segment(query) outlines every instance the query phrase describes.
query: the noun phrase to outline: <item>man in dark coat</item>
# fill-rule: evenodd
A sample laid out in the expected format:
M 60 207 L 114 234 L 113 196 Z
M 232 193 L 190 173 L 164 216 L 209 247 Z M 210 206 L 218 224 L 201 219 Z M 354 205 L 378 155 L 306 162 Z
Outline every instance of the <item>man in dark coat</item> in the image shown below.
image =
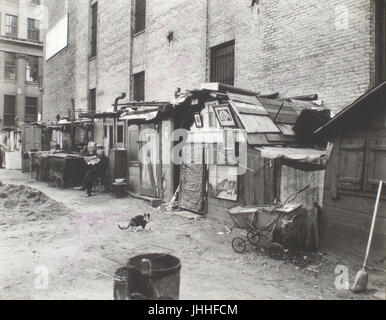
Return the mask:
M 87 197 L 90 197 L 92 194 L 92 189 L 95 183 L 98 178 L 105 178 L 107 173 L 108 165 L 108 158 L 104 155 L 103 148 L 104 147 L 99 147 L 97 150 L 97 157 L 99 161 L 96 165 L 92 165 L 90 166 L 82 183 L 81 190 L 87 190 Z

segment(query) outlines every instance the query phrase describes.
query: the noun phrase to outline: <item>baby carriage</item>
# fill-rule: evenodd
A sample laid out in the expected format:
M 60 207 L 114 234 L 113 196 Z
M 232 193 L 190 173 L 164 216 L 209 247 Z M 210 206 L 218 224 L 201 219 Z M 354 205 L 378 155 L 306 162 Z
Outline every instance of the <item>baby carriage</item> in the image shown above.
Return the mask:
M 299 194 L 307 190 L 310 186 L 308 186 L 290 195 L 284 203 L 274 206 L 268 206 L 260 207 L 252 212 L 247 210 L 244 214 L 236 213 L 229 208 L 228 212 L 237 225 L 243 225 L 248 231 L 246 240 L 240 237 L 234 238 L 232 242 L 233 250 L 238 253 L 244 253 L 247 248 L 247 243 L 251 244 L 253 247 L 257 247 L 263 242 L 269 256 L 273 259 L 279 260 L 283 259 L 289 248 L 294 246 L 296 241 L 291 230 L 293 227 L 303 205 L 295 202 Z M 265 213 L 272 217 L 268 222 L 262 226 L 258 227 L 258 217 Z M 240 218 L 244 220 L 240 223 Z

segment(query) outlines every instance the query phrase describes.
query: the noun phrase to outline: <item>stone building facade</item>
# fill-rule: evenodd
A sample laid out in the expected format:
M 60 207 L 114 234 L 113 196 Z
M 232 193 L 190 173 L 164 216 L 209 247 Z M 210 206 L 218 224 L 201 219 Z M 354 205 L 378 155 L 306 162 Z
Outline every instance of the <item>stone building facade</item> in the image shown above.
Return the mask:
M 40 21 L 43 11 L 40 1 L 36 0 L 0 0 L 0 129 L 15 130 L 23 123 L 34 122 L 38 121 L 38 114 L 41 113 L 41 94 L 40 90 L 42 77 L 42 63 L 43 49 L 42 36 L 40 30 Z

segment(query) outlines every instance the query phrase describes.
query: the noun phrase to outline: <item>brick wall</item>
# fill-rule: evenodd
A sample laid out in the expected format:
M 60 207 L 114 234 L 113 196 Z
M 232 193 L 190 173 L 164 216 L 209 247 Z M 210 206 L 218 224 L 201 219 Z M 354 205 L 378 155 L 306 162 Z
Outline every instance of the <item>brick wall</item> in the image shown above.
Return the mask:
M 68 9 L 69 17 L 69 27 L 68 46 L 63 50 L 45 63 L 43 80 L 44 84 L 43 111 L 43 121 L 51 121 L 55 120 L 57 114 L 64 116 L 68 116 L 68 109 L 71 109 L 71 101 L 74 97 L 74 91 L 76 86 L 75 79 L 76 38 L 77 12 L 76 2 L 70 1 L 55 0 L 53 1 L 46 1 L 46 5 L 49 13 L 49 29 L 55 26 L 60 19 L 66 15 Z
M 183 0 L 173 0 L 165 1 L 147 0 L 147 7 L 146 28 L 145 33 L 138 35 L 139 39 L 134 39 L 134 45 L 133 50 L 136 55 L 133 59 L 135 69 L 138 61 L 142 60 L 146 74 L 145 87 L 145 100 L 171 100 L 177 87 L 192 87 L 198 83 L 205 82 L 206 74 L 206 27 L 207 5 L 206 0 L 189 1 Z M 174 32 L 174 39 L 169 43 L 167 37 L 169 32 Z M 144 58 L 139 59 L 140 55 Z
M 130 74 L 145 70 L 146 74 L 145 89 L 146 100 L 168 100 L 172 98 L 176 87 L 188 88 L 197 86 L 209 78 L 209 48 L 235 38 L 236 48 L 236 64 L 235 85 L 244 88 L 264 93 L 278 92 L 287 96 L 318 93 L 327 106 L 337 110 L 349 104 L 371 86 L 374 63 L 373 0 L 309 1 L 281 0 L 260 0 L 258 5 L 251 7 L 251 0 L 171 0 L 165 1 L 147 0 L 146 30 L 131 39 L 132 21 L 131 7 L 134 3 L 126 0 L 99 0 L 98 53 L 96 60 L 88 62 L 89 40 L 89 0 L 69 0 L 70 22 L 70 46 L 47 63 L 45 77 L 45 118 L 51 118 L 69 107 L 71 96 L 75 99 L 77 108 L 87 108 L 87 89 L 97 87 L 97 110 L 110 110 L 115 97 L 122 92 L 130 93 Z M 63 15 L 65 1 L 49 1 L 51 20 L 57 19 Z M 174 32 L 174 39 L 169 43 L 167 36 L 170 30 Z
M 67 6 L 69 14 L 69 38 L 68 47 L 46 62 L 45 75 L 44 120 L 55 120 L 56 114 L 67 115 L 67 109 L 71 107 L 71 99 L 75 100 L 76 109 L 87 110 L 88 102 L 88 90 L 96 87 L 97 95 L 97 111 L 110 111 L 115 98 L 123 92 L 129 93 L 130 83 L 130 22 L 131 6 L 130 1 L 122 0 L 109 1 L 105 0 L 98 0 L 98 42 L 97 56 L 89 60 L 90 48 L 90 2 L 86 0 L 69 0 Z M 56 0 L 48 3 L 50 18 L 50 27 L 54 26 L 57 22 L 66 12 L 66 1 Z
M 282 94 L 287 96 L 313 93 L 318 93 L 327 106 L 337 110 L 345 106 L 362 94 L 371 86 L 371 72 L 374 55 L 372 27 L 372 8 L 371 1 L 366 0 L 320 1 L 261 0 L 259 5 L 249 8 L 251 0 L 241 0 L 236 11 L 236 85 L 265 93 L 278 91 Z

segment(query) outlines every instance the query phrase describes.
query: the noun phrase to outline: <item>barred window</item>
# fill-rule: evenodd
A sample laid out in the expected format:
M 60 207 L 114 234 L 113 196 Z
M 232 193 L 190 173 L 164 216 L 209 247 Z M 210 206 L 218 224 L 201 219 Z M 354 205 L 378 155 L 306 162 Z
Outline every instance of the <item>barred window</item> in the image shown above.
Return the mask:
M 26 97 L 25 119 L 25 121 L 26 123 L 37 122 L 38 118 L 38 98 L 34 97 Z
M 28 18 L 28 39 L 31 40 L 39 41 L 40 39 L 40 31 L 39 20 Z
M 27 56 L 26 61 L 26 81 L 28 82 L 32 82 L 37 83 L 39 80 L 39 57 L 33 56 Z
M 219 46 L 214 47 L 211 49 L 210 68 L 210 82 L 219 82 L 230 85 L 234 85 L 235 56 L 235 42 L 231 41 L 226 43 Z
M 4 97 L 4 118 L 3 123 L 5 127 L 13 127 L 17 124 L 15 123 L 16 115 L 16 96 L 6 95 Z
M 141 72 L 134 75 L 134 101 L 138 101 L 137 102 L 146 100 L 145 99 L 145 72 Z
M 17 31 L 18 17 L 16 16 L 6 14 L 5 27 L 5 35 L 13 37 L 17 37 Z
M 16 81 L 16 55 L 15 53 L 11 53 L 5 52 L 5 58 L 4 75 L 4 79 L 7 80 Z
M 135 7 L 135 31 L 136 33 L 141 31 L 145 29 L 146 21 L 146 0 L 136 0 Z

